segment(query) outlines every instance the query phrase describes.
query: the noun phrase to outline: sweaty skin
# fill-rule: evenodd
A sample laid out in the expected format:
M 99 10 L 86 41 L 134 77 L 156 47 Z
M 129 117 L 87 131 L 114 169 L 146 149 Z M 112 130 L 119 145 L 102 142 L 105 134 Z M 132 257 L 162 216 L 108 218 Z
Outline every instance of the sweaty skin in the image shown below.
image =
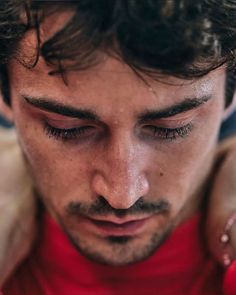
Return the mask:
M 68 72 L 66 76 L 67 84 L 63 83 L 62 76 L 49 76 L 48 72 L 52 70 L 41 57 L 33 69 L 26 68 L 15 59 L 11 60 L 9 64 L 10 89 L 12 106 L 5 109 L 13 118 L 16 128 L 20 145 L 28 168 L 32 176 L 41 199 L 49 212 L 63 228 L 74 244 L 84 255 L 96 261 L 112 265 L 123 265 L 142 260 L 151 255 L 178 225 L 193 215 L 199 208 L 199 204 L 202 200 L 204 187 L 211 169 L 217 142 L 219 127 L 224 116 L 225 82 L 225 68 L 220 68 L 199 79 L 190 81 L 163 75 L 159 81 L 144 77 L 150 88 L 123 62 L 105 55 L 100 64 L 85 71 Z M 22 41 L 19 48 L 24 56 L 32 56 L 32 48 L 36 48 L 35 35 L 30 31 Z M 50 18 L 52 31 L 56 31 L 60 25 Z M 42 24 L 43 38 L 48 38 L 46 31 Z

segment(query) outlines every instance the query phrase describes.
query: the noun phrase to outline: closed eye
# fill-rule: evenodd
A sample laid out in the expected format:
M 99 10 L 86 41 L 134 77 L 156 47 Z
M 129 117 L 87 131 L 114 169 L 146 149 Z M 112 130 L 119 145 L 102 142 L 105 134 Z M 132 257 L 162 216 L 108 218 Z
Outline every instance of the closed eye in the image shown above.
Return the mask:
M 65 141 L 75 140 L 78 139 L 83 138 L 87 138 L 93 134 L 95 130 L 95 127 L 93 126 L 84 126 L 66 129 L 63 129 L 55 127 L 52 126 L 47 123 L 45 123 L 45 125 L 44 129 L 46 133 L 49 137 L 52 137 L 58 140 Z
M 174 140 L 178 138 L 184 138 L 188 136 L 191 132 L 193 128 L 193 127 L 192 123 L 189 123 L 185 125 L 180 127 L 174 128 L 160 127 L 153 125 L 146 125 L 144 126 L 146 130 L 146 135 L 153 137 L 154 139 L 167 140 Z

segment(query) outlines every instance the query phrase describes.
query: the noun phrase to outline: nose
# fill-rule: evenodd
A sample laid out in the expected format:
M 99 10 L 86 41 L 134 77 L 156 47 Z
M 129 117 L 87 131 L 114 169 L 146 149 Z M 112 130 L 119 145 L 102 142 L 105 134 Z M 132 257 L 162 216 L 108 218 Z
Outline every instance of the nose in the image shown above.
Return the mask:
M 102 154 L 96 162 L 92 182 L 93 191 L 99 196 L 103 196 L 110 205 L 110 206 L 116 209 L 128 209 L 140 198 L 145 196 L 149 190 L 149 185 L 145 170 L 146 161 L 142 149 L 127 136 L 125 139 L 124 135 L 116 140 L 115 140 L 107 146 Z

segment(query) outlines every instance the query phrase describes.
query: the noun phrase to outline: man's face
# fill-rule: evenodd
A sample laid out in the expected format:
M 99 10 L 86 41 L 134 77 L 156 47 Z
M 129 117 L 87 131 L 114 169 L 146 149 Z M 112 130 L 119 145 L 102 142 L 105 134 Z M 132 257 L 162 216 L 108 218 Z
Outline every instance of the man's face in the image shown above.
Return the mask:
M 128 66 L 112 58 L 107 58 L 97 66 L 82 72 L 70 72 L 66 74 L 67 86 L 60 76 L 48 76 L 50 69 L 41 58 L 36 67 L 29 70 L 15 60 L 11 61 L 9 68 L 11 87 L 12 110 L 21 146 L 38 191 L 46 207 L 82 253 L 97 261 L 115 265 L 121 265 L 138 261 L 150 256 L 173 229 L 193 214 L 197 209 L 201 198 L 200 193 L 210 169 L 219 129 L 224 110 L 224 69 L 219 69 L 198 80 L 190 81 L 164 76 L 158 82 L 146 77 L 147 84 L 137 77 Z M 26 52 L 32 42 L 30 33 L 24 41 Z

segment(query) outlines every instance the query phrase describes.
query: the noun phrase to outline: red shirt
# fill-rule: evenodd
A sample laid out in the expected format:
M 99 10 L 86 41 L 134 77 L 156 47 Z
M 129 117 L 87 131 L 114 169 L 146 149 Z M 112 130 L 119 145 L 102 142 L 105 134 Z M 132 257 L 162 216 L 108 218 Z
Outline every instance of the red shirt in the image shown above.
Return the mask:
M 97 264 L 88 260 L 79 253 L 73 246 L 64 233 L 54 221 L 46 214 L 43 221 L 43 231 L 40 237 L 40 241 L 35 249 L 26 261 L 19 267 L 17 271 L 8 281 L 3 290 L 3 295 L 118 295 L 150 295 L 154 294 L 167 295 L 236 295 L 236 265 L 232 265 L 227 272 L 224 284 L 223 281 L 224 271 L 210 257 L 201 241 L 203 240 L 201 236 L 199 222 L 199 216 L 195 216 L 190 220 L 179 227 L 162 246 L 158 249 L 154 255 L 142 262 L 127 266 L 122 266 L 116 267 Z

